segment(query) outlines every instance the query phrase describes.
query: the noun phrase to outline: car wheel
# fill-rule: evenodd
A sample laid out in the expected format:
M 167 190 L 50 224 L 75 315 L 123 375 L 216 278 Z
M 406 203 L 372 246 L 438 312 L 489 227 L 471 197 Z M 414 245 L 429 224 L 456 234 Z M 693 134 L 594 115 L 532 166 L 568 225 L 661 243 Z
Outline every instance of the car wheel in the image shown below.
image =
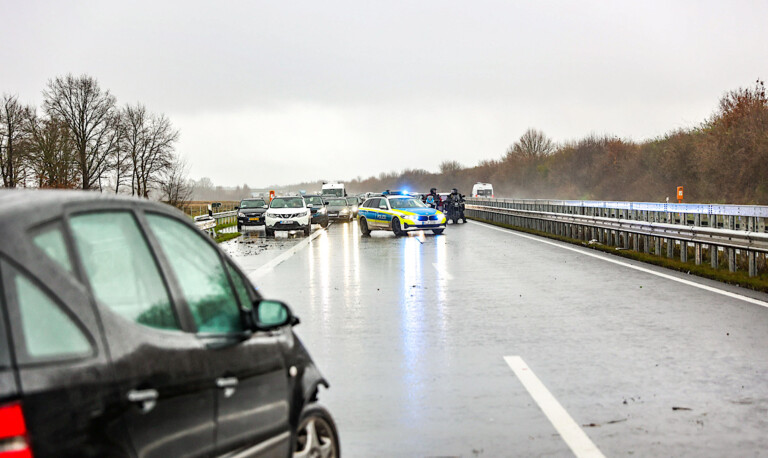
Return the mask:
M 393 232 L 396 236 L 400 236 L 404 234 L 401 228 L 401 224 L 399 218 L 394 218 L 392 222 L 392 228 Z
M 306 458 L 311 457 L 334 458 L 340 457 L 340 446 L 337 429 L 334 421 L 329 412 L 324 408 L 316 404 L 309 404 L 304 408 L 300 417 L 299 426 L 296 433 L 293 450 L 293 458 Z
M 327 228 L 329 224 L 329 220 L 327 219 L 325 219 L 321 224 L 321 225 L 323 228 Z
M 275 233 L 274 229 L 266 228 L 265 229 L 266 235 L 267 237 L 271 237 L 275 235 Z
M 308 224 L 304 229 L 304 234 L 305 236 L 309 236 L 311 232 L 311 225 Z
M 435 235 L 439 235 L 443 233 L 444 231 L 444 229 L 433 229 L 432 231 Z
M 366 236 L 370 235 L 370 230 L 368 226 L 367 221 L 365 218 L 360 218 L 359 224 L 362 235 Z
M 238 224 L 237 227 L 237 232 L 242 232 L 242 226 Z

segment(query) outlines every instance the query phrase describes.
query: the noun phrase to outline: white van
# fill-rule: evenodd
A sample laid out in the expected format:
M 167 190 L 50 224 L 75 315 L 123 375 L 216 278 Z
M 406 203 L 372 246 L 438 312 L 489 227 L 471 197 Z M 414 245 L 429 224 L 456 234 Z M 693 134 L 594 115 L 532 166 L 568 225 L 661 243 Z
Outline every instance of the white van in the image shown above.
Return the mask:
M 492 184 L 488 183 L 484 183 L 478 182 L 473 186 L 471 196 L 474 197 L 482 197 L 493 198 L 494 196 L 493 188 Z
M 325 196 L 346 197 L 347 195 L 345 189 L 345 185 L 342 183 L 323 183 L 321 190 L 321 195 Z

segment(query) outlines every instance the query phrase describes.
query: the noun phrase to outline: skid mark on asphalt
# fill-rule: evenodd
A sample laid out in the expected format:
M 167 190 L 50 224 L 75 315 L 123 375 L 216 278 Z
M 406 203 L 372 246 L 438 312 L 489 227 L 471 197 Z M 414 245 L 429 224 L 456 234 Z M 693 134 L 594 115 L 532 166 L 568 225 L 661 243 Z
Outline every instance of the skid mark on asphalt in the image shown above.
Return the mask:
M 520 356 L 504 356 L 505 360 L 531 396 L 575 455 L 580 458 L 584 457 L 605 458 L 602 453 L 562 406 L 537 377 Z
M 588 252 L 584 249 L 566 246 L 557 242 L 552 242 L 539 237 L 527 235 L 508 229 L 499 228 L 492 225 L 469 221 L 479 226 L 516 236 L 532 240 L 589 256 L 605 261 L 647 273 L 701 289 L 768 308 L 768 302 L 723 290 L 710 286 L 683 279 L 649 269 L 610 258 L 606 255 Z
M 247 275 L 250 280 L 254 281 L 264 275 L 273 270 L 278 265 L 292 256 L 302 249 L 309 245 L 310 242 L 326 231 L 325 227 L 315 231 L 308 237 L 302 240 L 285 252 L 263 265 L 258 269 L 252 272 Z

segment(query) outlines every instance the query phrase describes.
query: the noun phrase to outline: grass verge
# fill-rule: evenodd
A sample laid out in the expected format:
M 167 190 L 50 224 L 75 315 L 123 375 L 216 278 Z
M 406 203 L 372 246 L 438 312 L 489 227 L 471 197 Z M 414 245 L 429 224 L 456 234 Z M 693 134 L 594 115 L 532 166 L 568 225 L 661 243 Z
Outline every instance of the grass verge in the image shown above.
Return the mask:
M 236 221 L 231 223 L 220 224 L 216 226 L 215 225 L 215 230 L 218 231 L 219 231 L 226 228 L 232 227 L 237 225 Z
M 217 243 L 221 243 L 235 238 L 240 236 L 242 234 L 239 232 L 234 232 L 232 233 L 228 233 L 218 234 L 215 238 L 215 242 Z
M 589 244 L 581 240 L 569 238 L 535 230 L 487 220 L 479 218 L 468 218 L 481 222 L 518 231 L 561 241 L 625 258 L 631 259 L 702 277 L 759 291 L 768 293 L 768 274 L 763 273 L 755 277 L 749 277 L 748 273 L 744 271 L 731 272 L 727 270 L 712 269 L 708 264 L 697 265 L 693 262 L 683 262 L 678 259 L 673 259 L 624 249 L 618 250 L 614 247 L 601 244 Z

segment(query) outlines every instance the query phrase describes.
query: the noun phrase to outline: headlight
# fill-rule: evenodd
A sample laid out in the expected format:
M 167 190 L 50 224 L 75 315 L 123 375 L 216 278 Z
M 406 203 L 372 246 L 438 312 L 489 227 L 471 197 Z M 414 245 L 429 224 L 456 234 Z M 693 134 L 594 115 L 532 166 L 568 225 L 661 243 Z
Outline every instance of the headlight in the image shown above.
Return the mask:
M 269 211 L 265 212 L 265 214 L 267 217 L 275 217 L 276 215 L 275 213 Z
M 418 221 L 418 215 L 404 215 L 404 219 L 405 218 L 412 221 Z
M 349 211 L 349 209 L 345 208 L 341 210 L 340 209 L 340 213 L 348 213 Z
M 241 212 L 238 212 L 237 216 L 240 217 L 245 217 L 245 214 Z

